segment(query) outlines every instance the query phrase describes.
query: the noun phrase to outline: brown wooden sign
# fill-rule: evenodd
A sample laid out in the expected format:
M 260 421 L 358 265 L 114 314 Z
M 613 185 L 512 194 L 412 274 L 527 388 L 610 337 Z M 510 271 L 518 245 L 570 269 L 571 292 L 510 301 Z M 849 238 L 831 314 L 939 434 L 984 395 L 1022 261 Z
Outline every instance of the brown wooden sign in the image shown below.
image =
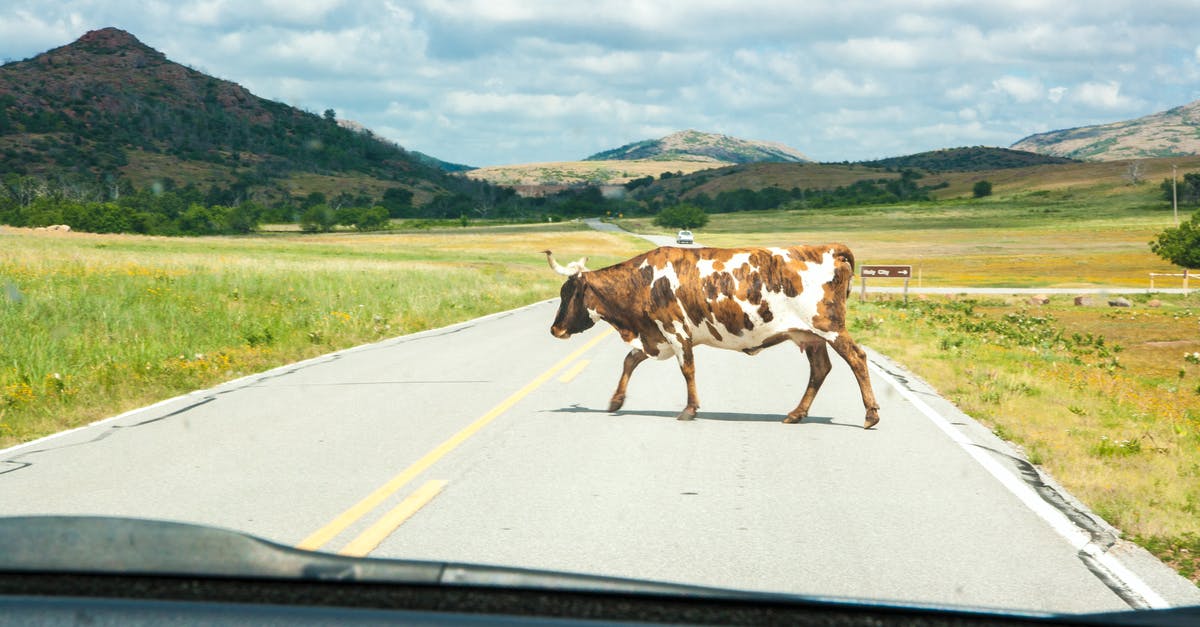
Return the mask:
M 912 273 L 912 267 L 909 265 L 863 265 L 860 269 L 860 276 L 863 278 L 910 278 Z

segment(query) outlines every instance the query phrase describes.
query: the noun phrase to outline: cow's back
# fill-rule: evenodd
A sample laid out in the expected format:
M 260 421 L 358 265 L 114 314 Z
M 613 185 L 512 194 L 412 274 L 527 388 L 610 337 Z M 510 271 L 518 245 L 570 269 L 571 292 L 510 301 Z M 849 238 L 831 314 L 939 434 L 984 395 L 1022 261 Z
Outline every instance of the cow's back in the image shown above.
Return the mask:
M 739 350 L 749 350 L 759 347 L 781 333 L 809 332 L 828 340 L 844 329 L 845 299 L 852 283 L 854 255 L 841 243 L 819 246 L 797 246 L 785 248 L 657 248 L 626 262 L 644 288 L 647 315 L 664 336 L 677 335 L 692 342 Z

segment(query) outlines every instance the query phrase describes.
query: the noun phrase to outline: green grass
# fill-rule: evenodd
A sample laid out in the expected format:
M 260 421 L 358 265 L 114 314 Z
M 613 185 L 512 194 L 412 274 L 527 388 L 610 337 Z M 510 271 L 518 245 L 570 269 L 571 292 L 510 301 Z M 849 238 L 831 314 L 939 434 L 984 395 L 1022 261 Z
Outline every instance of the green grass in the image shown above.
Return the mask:
M 0 240 L 0 446 L 14 444 L 198 388 L 345 347 L 440 326 L 556 296 L 561 279 L 547 268 L 540 250 L 598 251 L 597 263 L 612 263 L 639 250 L 632 238 L 603 234 L 578 226 L 461 229 L 385 235 L 270 236 L 237 238 L 173 238 L 80 234 L 57 235 L 5 228 Z

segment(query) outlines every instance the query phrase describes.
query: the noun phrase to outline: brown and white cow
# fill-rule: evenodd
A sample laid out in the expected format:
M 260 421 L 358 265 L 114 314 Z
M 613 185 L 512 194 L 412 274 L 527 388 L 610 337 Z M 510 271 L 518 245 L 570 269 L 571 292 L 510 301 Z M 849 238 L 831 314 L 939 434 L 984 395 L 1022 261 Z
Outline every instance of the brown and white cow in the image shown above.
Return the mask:
M 615 265 L 596 270 L 586 268 L 586 257 L 562 267 L 548 250 L 544 252 L 552 269 L 568 277 L 561 289 L 561 301 L 550 333 L 562 339 L 591 328 L 599 319 L 609 323 L 632 348 L 624 360 L 623 370 L 608 410 L 617 411 L 624 403 L 627 384 L 635 367 L 648 358 L 677 358 L 687 385 L 687 403 L 677 419 L 693 420 L 698 408 L 693 350 L 697 344 L 741 351 L 751 355 L 789 339 L 804 349 L 810 363 L 809 385 L 799 405 L 783 421 L 792 424 L 805 418 L 816 394 L 831 368 L 826 346 L 831 346 L 849 365 L 858 381 L 866 414 L 864 429 L 878 423 L 878 407 L 870 383 L 865 353 L 845 331 L 846 299 L 852 286 L 854 258 L 850 250 L 842 244 L 780 248 L 689 248 L 661 247 Z

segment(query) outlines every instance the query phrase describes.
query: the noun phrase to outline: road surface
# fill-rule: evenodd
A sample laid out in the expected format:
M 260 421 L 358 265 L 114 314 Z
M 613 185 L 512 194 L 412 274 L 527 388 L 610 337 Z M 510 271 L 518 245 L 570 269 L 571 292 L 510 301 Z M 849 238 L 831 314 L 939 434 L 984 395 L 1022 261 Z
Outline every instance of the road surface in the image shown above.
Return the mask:
M 0 453 L 0 515 L 55 513 L 118 515 L 194 522 L 240 530 L 278 542 L 331 552 L 511 565 L 725 587 L 1033 610 L 1096 611 L 1152 605 L 1200 603 L 1200 591 L 1075 508 L 1010 448 L 881 356 L 872 355 L 872 374 L 883 417 L 877 429 L 862 430 L 863 409 L 850 371 L 840 359 L 804 423 L 786 426 L 779 421 L 800 400 L 808 367 L 795 346 L 779 346 L 754 357 L 704 348 L 696 352 L 701 417 L 692 423 L 673 420 L 685 400 L 682 378 L 674 361 L 644 363 L 632 379 L 625 408 L 614 415 L 605 410 L 627 349 L 605 325 L 563 342 L 547 332 L 557 303 L 550 301 L 463 324 L 350 349 L 201 391 Z

